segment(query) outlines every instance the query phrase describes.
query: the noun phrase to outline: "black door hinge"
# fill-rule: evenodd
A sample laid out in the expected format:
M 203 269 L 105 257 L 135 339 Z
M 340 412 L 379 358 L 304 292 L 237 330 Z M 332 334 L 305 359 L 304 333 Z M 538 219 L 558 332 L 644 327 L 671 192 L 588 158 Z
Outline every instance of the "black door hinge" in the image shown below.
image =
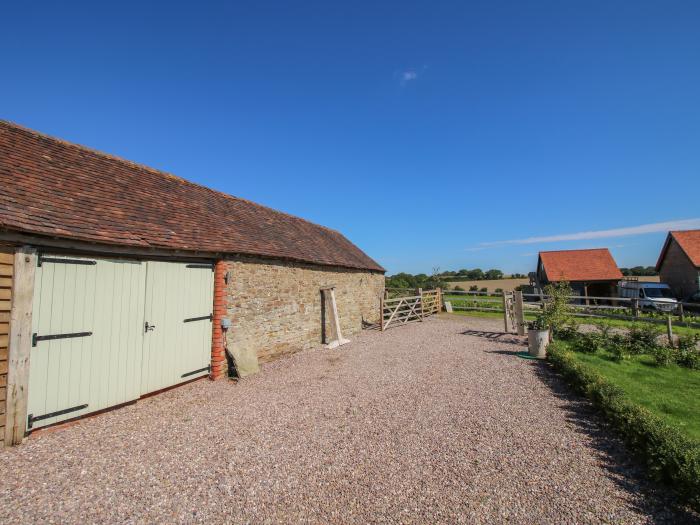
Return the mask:
M 70 333 L 62 334 L 46 335 L 40 336 L 36 333 L 33 333 L 32 338 L 32 346 L 36 347 L 38 342 L 42 341 L 51 340 L 84 337 L 91 336 L 93 332 L 81 332 L 77 333 Z
M 28 414 L 28 420 L 27 429 L 31 430 L 35 422 L 66 414 L 72 412 L 82 410 L 88 407 L 88 404 L 81 405 L 65 409 L 53 412 L 38 416 L 34 416 L 33 414 Z

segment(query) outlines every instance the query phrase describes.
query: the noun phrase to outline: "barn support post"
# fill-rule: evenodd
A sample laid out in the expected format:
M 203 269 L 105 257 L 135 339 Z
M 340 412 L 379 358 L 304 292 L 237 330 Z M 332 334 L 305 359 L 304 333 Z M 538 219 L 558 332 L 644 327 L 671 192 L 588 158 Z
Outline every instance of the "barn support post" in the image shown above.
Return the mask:
M 20 444 L 25 435 L 26 430 L 29 372 L 32 331 L 32 308 L 34 288 L 34 280 L 36 264 L 36 250 L 26 245 L 16 250 L 14 256 L 13 282 L 12 289 L 12 304 L 10 317 L 6 412 L 5 433 L 4 440 L 6 445 Z
M 227 365 L 224 339 L 226 335 L 222 325 L 222 320 L 226 315 L 226 287 L 225 278 L 227 270 L 227 266 L 224 260 L 219 260 L 215 263 L 214 270 L 214 296 L 213 301 L 211 362 L 210 379 L 215 380 L 227 376 Z

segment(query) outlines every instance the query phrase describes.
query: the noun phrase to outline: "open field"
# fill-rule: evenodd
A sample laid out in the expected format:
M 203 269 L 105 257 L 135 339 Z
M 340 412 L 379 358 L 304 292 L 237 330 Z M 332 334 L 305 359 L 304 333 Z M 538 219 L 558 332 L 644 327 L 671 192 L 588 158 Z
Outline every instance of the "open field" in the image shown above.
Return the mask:
M 448 282 L 450 287 L 460 286 L 465 290 L 469 290 L 470 287 L 476 285 L 479 289 L 486 287 L 490 293 L 499 288 L 505 291 L 513 291 L 517 286 L 529 284 L 529 278 L 522 278 L 520 279 L 481 280 Z M 639 278 L 640 281 L 651 282 L 659 282 L 659 276 L 644 276 Z
M 468 291 L 471 286 L 476 285 L 479 289 L 486 287 L 490 293 L 499 287 L 505 291 L 513 291 L 517 286 L 529 284 L 529 278 L 521 278 L 519 279 L 510 279 L 488 280 L 458 281 L 448 283 L 450 287 L 459 286 Z
M 310 350 L 263 367 L 262 373 L 238 382 L 196 382 L 54 432 L 34 435 L 24 445 L 0 452 L 0 513 L 6 522 L 103 523 L 107 522 L 310 523 L 682 523 L 689 519 L 666 491 L 644 480 L 644 472 L 583 399 L 573 394 L 545 363 L 518 358 L 524 339 L 500 333 L 498 321 L 445 316 L 382 332 L 366 331 L 338 350 Z
M 700 371 L 680 367 L 676 365 L 656 367 L 652 357 L 648 355 L 633 356 L 621 362 L 615 362 L 607 352 L 599 351 L 594 354 L 575 352 L 577 359 L 591 366 L 611 382 L 622 388 L 631 400 L 655 413 L 700 442 L 700 381 Z

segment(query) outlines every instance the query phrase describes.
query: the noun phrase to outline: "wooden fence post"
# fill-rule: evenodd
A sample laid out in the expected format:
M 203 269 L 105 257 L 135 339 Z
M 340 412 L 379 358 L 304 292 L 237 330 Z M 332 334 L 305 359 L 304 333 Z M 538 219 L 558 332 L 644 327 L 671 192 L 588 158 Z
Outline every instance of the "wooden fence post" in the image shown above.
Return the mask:
M 509 315 L 509 306 L 507 296 L 507 292 L 502 290 L 502 299 L 504 315 L 504 329 L 506 333 L 510 333 L 512 329 L 512 321 Z
M 422 288 L 416 288 L 415 295 L 420 297 L 419 303 L 420 309 L 420 313 L 419 318 L 422 323 L 424 315 L 423 310 L 423 292 Z
M 683 304 L 681 302 L 679 305 L 679 317 L 681 322 L 684 322 L 685 320 Z
M 514 306 L 516 322 L 517 333 L 521 336 L 525 335 L 525 323 L 524 316 L 523 295 L 522 291 L 514 291 Z
M 384 302 L 385 298 L 384 297 L 380 297 L 380 331 L 384 332 Z M 386 295 L 386 291 L 385 289 L 385 293 Z
M 9 335 L 9 345 L 5 432 L 4 440 L 6 445 L 20 444 L 26 432 L 29 372 L 32 332 L 32 308 L 36 262 L 36 250 L 29 247 L 21 247 L 15 252 L 14 259 L 12 298 Z
M 674 346 L 673 338 L 672 319 L 671 315 L 668 315 L 667 320 L 667 333 L 669 342 L 669 346 L 673 348 Z
M 633 316 L 635 317 L 639 317 L 639 303 L 638 298 L 633 298 L 632 300 L 632 304 Z

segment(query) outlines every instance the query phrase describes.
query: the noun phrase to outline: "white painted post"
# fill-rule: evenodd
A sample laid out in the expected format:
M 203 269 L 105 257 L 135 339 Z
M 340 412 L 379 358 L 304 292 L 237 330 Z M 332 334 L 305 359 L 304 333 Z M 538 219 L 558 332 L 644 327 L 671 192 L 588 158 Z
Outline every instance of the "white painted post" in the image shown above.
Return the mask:
M 20 444 L 25 435 L 26 429 L 28 390 L 32 329 L 32 308 L 34 288 L 34 279 L 36 264 L 36 250 L 27 246 L 16 249 L 14 257 L 12 304 L 10 322 L 5 433 L 4 440 L 6 445 Z
M 335 296 L 334 291 L 334 287 L 331 287 L 324 289 L 324 294 L 329 292 L 330 300 L 331 325 L 333 333 L 333 339 L 327 344 L 327 348 L 332 349 L 350 342 L 348 339 L 343 338 L 339 318 Z

